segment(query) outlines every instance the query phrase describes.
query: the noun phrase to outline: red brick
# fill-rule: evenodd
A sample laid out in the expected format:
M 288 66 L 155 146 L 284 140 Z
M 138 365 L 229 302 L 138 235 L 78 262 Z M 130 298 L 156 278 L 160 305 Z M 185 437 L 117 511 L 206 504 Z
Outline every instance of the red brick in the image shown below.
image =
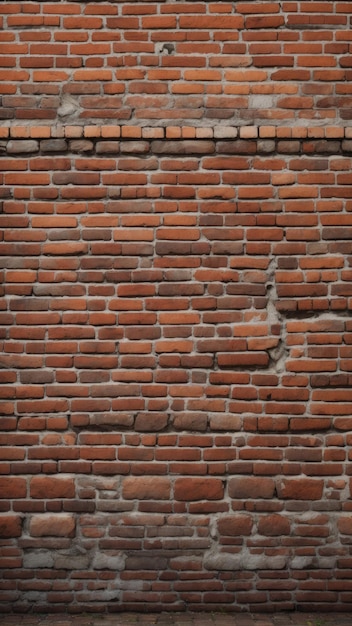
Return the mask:
M 128 477 L 124 479 L 122 490 L 123 497 L 128 500 L 134 499 L 149 500 L 167 500 L 170 498 L 171 488 L 171 483 L 169 478 L 159 477 Z
M 75 495 L 75 488 L 74 479 L 70 477 L 35 476 L 31 479 L 30 486 L 30 496 L 33 498 L 49 499 L 62 498 L 73 498 Z
M 277 485 L 278 494 L 280 498 L 298 500 L 318 500 L 322 498 L 324 484 L 323 480 L 307 478 L 289 478 L 278 482 Z
M 231 498 L 249 499 L 250 498 L 272 498 L 275 491 L 275 482 L 270 478 L 252 477 L 231 478 L 229 481 L 229 494 Z
M 217 524 L 218 532 L 219 530 L 220 535 L 227 536 L 247 536 L 251 535 L 253 524 L 253 520 L 250 515 L 238 514 L 239 515 L 234 515 L 220 518 Z
M 223 498 L 224 490 L 223 484 L 220 479 L 212 478 L 178 478 L 175 482 L 175 499 L 183 501 L 208 500 L 219 500 Z
M 276 28 L 282 26 L 284 23 L 284 17 L 277 15 L 268 16 L 264 15 L 258 15 L 254 16 L 246 17 L 245 22 L 245 27 L 249 29 L 259 29 Z
M 9 477 L 0 477 L 0 498 L 22 498 L 26 497 L 27 493 L 27 484 L 25 478 L 15 477 Z
M 282 515 L 276 514 L 272 514 L 260 518 L 258 526 L 258 530 L 260 534 L 268 536 L 275 536 L 290 535 L 290 520 Z
M 30 521 L 29 532 L 32 537 L 43 537 L 47 536 L 66 537 L 70 537 L 74 536 L 75 526 L 75 520 L 72 514 L 64 514 L 56 515 L 47 514 L 43 515 L 37 515 L 32 517 Z
M 20 537 L 22 533 L 22 521 L 20 515 L 0 515 L 0 536 L 4 539 L 16 537 Z

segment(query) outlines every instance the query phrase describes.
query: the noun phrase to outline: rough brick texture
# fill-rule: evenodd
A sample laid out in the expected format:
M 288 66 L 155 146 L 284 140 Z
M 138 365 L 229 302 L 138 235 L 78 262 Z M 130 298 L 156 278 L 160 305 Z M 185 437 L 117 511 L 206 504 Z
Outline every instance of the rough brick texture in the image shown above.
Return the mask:
M 352 328 L 352 195 L 351 2 L 284 2 L 126 1 L 72 2 L 6 2 L 1 4 L 0 85 L 1 272 L 0 559 L 0 611 L 109 612 L 131 610 L 351 610 L 351 558 Z

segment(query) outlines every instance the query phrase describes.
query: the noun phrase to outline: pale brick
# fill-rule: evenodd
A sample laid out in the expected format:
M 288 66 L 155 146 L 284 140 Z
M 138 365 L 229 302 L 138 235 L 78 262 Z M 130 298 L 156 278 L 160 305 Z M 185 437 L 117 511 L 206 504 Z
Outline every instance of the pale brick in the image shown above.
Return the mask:
M 168 154 L 166 155 L 174 154 L 178 155 L 201 154 L 210 154 L 214 152 L 215 145 L 213 141 L 205 140 L 191 140 L 169 141 L 159 141 L 157 140 L 152 142 L 151 149 L 156 154 Z
M 76 139 L 69 141 L 69 148 L 72 152 L 79 153 L 91 152 L 93 150 L 94 146 L 93 142 L 88 139 Z
M 59 555 L 54 557 L 54 569 L 73 570 L 86 570 L 89 566 L 90 559 L 88 555 L 84 554 L 78 555 L 72 555 L 69 554 L 65 555 Z
M 67 146 L 68 146 L 67 142 L 62 138 L 54 138 L 52 139 L 46 139 L 41 141 L 40 144 L 40 148 L 42 152 L 47 153 L 63 152 L 67 150 Z
M 44 550 L 39 551 L 29 552 L 23 556 L 23 567 L 27 569 L 47 568 L 49 569 L 54 566 L 54 558 L 51 552 Z
M 94 557 L 92 564 L 93 569 L 102 570 L 106 569 L 116 571 L 122 571 L 125 566 L 125 556 L 121 553 L 116 554 L 112 552 L 107 553 L 99 552 Z
M 36 140 L 10 140 L 7 144 L 7 152 L 10 154 L 31 153 L 39 151 L 39 142 Z

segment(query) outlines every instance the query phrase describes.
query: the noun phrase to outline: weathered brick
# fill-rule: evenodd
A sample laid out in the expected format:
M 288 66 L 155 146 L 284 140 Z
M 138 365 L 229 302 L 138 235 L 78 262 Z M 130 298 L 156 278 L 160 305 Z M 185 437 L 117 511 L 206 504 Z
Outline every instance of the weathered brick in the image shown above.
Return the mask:
M 351 535 L 352 533 L 352 526 L 350 518 L 346 517 L 341 517 L 338 521 L 338 528 L 339 532 L 345 535 Z
M 303 500 L 317 500 L 321 499 L 323 493 L 324 481 L 321 479 L 316 479 L 304 477 L 305 478 L 289 478 L 277 482 L 277 489 L 279 497 L 284 499 Z
M 75 486 L 73 477 L 49 476 L 36 476 L 31 479 L 30 486 L 30 496 L 33 498 L 49 499 L 62 498 L 73 498 L 75 495 Z
M 122 494 L 125 499 L 135 499 L 168 500 L 171 492 L 171 483 L 169 478 L 153 477 L 128 477 L 123 481 Z
M 220 534 L 226 536 L 243 536 L 250 535 L 252 530 L 253 524 L 253 520 L 250 515 L 239 514 L 226 517 L 220 518 L 217 525 Z
M 67 142 L 63 139 L 58 138 L 56 139 L 49 139 L 41 140 L 40 143 L 40 147 L 41 151 L 45 153 L 58 152 L 65 152 L 67 149 Z
M 27 140 L 10 140 L 7 144 L 6 149 L 9 154 L 13 154 L 30 153 L 37 152 L 39 149 L 39 144 L 37 140 L 33 140 L 29 139 Z
M 231 498 L 238 498 L 242 499 L 255 498 L 271 498 L 274 496 L 275 488 L 275 483 L 273 479 L 269 478 L 250 476 L 252 477 L 241 477 L 231 478 L 229 481 L 229 494 Z
M 27 493 L 27 486 L 25 478 L 19 477 L 14 477 L 0 476 L 0 498 L 8 498 L 6 499 L 15 498 L 22 498 L 26 497 Z
M 117 600 L 127 611 L 146 606 L 152 611 L 190 607 L 233 611 L 313 609 L 348 607 L 351 473 L 349 467 L 352 362 L 351 283 L 352 271 L 351 104 L 350 3 L 344 2 L 128 2 L 2 3 L 0 11 L 5 32 L 0 46 L 3 126 L 0 130 L 1 271 L 0 533 L 3 537 L 2 562 L 7 581 L 1 595 L 6 609 L 19 613 L 60 609 L 110 612 Z
M 168 155 L 175 154 L 179 155 L 200 154 L 211 154 L 215 148 L 215 144 L 211 141 L 205 140 L 201 140 L 163 141 L 152 141 L 151 148 L 155 154 L 164 154 Z
M 55 569 L 70 570 L 87 570 L 90 560 L 88 555 L 84 554 L 78 555 L 73 555 L 67 554 L 65 555 L 59 555 L 55 556 L 54 561 L 54 565 Z M 48 564 L 46 567 L 50 567 Z
M 4 515 L 0 515 L 0 536 L 4 539 L 15 537 L 20 537 L 22 533 L 22 518 L 18 515 L 10 515 L 6 514 Z
M 100 552 L 95 555 L 93 562 L 93 568 L 97 570 L 108 570 L 119 571 L 124 569 L 125 564 L 124 553 L 118 554 L 106 552 L 107 553 Z
M 175 482 L 175 500 L 182 500 L 191 501 L 198 500 L 218 500 L 222 498 L 224 493 L 224 487 L 222 481 L 219 479 L 206 477 L 208 478 L 178 478 Z
M 72 514 L 60 514 L 58 515 L 47 514 L 34 516 L 30 520 L 29 532 L 32 537 L 43 537 L 47 536 L 66 537 L 70 537 L 74 536 L 75 528 L 75 520 Z
M 260 534 L 268 536 L 279 536 L 286 535 L 290 534 L 290 520 L 282 515 L 276 514 L 272 514 L 261 518 L 258 525 L 258 530 Z

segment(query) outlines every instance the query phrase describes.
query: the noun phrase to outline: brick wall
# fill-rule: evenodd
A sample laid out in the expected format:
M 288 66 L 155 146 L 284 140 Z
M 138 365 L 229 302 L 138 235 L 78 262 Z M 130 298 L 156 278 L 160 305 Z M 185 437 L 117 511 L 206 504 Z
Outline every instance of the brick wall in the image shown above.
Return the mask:
M 0 140 L 2 254 L 0 472 L 0 611 L 213 610 L 351 609 L 351 482 L 352 342 L 351 297 L 352 253 L 351 2 L 165 2 L 6 2 L 0 5 L 2 27 L 0 86 L 2 97 Z

